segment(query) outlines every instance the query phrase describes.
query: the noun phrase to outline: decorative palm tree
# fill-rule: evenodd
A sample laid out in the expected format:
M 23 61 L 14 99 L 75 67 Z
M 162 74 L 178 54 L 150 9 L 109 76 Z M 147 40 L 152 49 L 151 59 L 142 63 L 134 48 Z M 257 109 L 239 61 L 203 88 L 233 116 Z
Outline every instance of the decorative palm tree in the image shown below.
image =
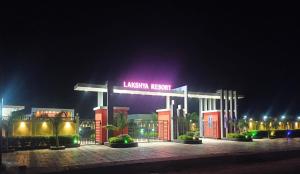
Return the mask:
M 244 128 L 248 129 L 248 125 L 249 126 L 246 120 L 242 119 L 241 118 L 238 122 L 238 126 L 240 133 L 243 131 L 240 131 L 246 129 Z
M 54 117 L 50 119 L 52 123 L 55 135 L 56 142 L 56 146 L 58 149 L 59 145 L 59 140 L 58 136 L 59 132 L 59 126 L 63 120 L 63 118 L 64 112 L 59 112 L 59 113 L 54 116 Z
M 114 123 L 113 125 L 109 125 L 105 126 L 108 130 L 113 130 L 111 131 L 117 130 L 122 132 L 122 134 L 124 133 L 124 129 L 128 126 L 128 121 L 126 116 L 125 113 L 121 112 L 117 112 L 119 113 L 116 113 L 114 119 Z

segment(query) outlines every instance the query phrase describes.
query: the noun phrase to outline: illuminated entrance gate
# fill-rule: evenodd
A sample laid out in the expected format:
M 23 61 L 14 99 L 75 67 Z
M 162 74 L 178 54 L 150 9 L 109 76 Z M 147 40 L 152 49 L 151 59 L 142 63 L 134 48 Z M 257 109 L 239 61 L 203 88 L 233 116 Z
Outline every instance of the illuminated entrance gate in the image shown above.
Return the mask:
M 110 83 L 107 82 L 105 85 L 85 84 L 80 83 L 75 85 L 74 90 L 83 91 L 96 92 L 98 95 L 98 104 L 96 108 L 94 108 L 96 125 L 96 142 L 103 143 L 109 139 L 107 138 L 114 136 L 114 132 L 110 130 L 106 130 L 105 126 L 109 124 L 113 124 L 113 122 L 115 111 L 115 107 L 112 100 L 112 95 L 116 93 L 119 94 L 132 94 L 139 95 L 162 96 L 166 97 L 166 102 L 165 109 L 161 109 L 157 110 L 158 116 L 158 121 L 157 128 L 155 128 L 153 132 L 157 132 L 157 139 L 154 135 L 151 139 L 165 140 L 170 141 L 177 139 L 178 131 L 177 120 L 181 117 L 185 117 L 188 112 L 188 98 L 199 99 L 199 129 L 200 137 L 204 137 L 208 135 L 213 138 L 225 138 L 227 134 L 236 130 L 237 116 L 237 100 L 244 97 L 238 96 L 236 91 L 228 90 L 219 90 L 214 93 L 188 91 L 186 86 L 178 88 L 172 89 L 170 85 L 151 83 L 127 82 L 123 82 L 123 86 L 114 86 Z M 149 126 L 141 123 L 139 128 L 133 127 L 130 134 L 137 139 L 145 139 L 150 140 L 150 138 L 145 138 L 144 132 L 147 131 L 147 137 L 150 137 Z M 218 113 L 217 116 L 216 128 L 213 128 L 214 134 L 210 134 L 211 124 L 208 127 L 208 122 L 204 120 L 205 113 Z M 174 102 L 171 97 L 175 97 L 184 98 L 183 108 Z M 103 105 L 103 93 L 106 93 L 106 106 Z M 138 130 L 143 131 L 142 134 L 135 134 Z M 159 126 L 161 122 L 167 122 L 163 126 Z M 97 128 L 98 122 L 100 122 L 102 126 Z M 128 114 L 128 111 L 121 111 Z M 177 114 L 179 110 L 182 114 Z M 116 107 L 120 109 L 125 107 Z M 213 121 L 213 126 L 215 122 Z

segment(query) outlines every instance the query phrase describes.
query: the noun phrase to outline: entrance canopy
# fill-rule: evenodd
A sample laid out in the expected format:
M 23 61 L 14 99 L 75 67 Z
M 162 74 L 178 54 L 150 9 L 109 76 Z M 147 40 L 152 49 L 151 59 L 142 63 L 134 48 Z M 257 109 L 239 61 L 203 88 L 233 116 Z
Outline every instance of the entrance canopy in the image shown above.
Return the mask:
M 179 97 L 185 97 L 185 92 L 174 89 L 163 91 L 148 90 L 134 89 L 130 89 L 125 87 L 119 86 L 113 86 L 113 93 L 126 94 L 146 95 L 159 96 Z M 79 83 L 75 85 L 74 90 L 80 91 L 93 92 L 101 92 L 99 93 L 107 92 L 107 85 L 99 85 L 83 83 Z M 188 98 L 209 99 L 220 99 L 220 94 L 218 91 L 215 93 L 200 92 L 196 92 L 188 91 L 188 95 L 187 93 Z M 242 98 L 242 95 L 237 98 Z

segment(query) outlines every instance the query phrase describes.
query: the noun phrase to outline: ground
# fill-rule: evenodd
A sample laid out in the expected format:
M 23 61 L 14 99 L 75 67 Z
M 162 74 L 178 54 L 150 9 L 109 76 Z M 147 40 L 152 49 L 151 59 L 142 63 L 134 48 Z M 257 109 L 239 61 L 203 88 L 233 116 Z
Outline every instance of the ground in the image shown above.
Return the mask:
M 143 164 L 156 165 L 156 168 L 152 170 L 147 169 L 145 166 L 141 167 L 143 171 L 147 173 L 174 172 L 187 172 L 190 170 L 191 173 L 198 172 L 197 167 L 190 167 L 184 171 L 180 170 L 180 168 L 176 168 L 176 161 L 181 161 L 180 164 L 188 166 L 193 164 L 190 161 L 187 165 L 183 162 L 185 161 L 191 160 L 196 161 L 198 160 L 201 168 L 203 168 L 202 172 L 205 172 L 205 163 L 204 159 L 214 159 L 217 164 L 212 168 L 216 169 L 216 166 L 222 166 L 222 160 L 239 162 L 238 158 L 226 159 L 223 157 L 238 155 L 248 156 L 252 154 L 267 153 L 278 151 L 300 151 L 300 138 L 295 138 L 293 139 L 278 139 L 268 140 L 270 139 L 256 140 L 253 142 L 239 142 L 220 140 L 204 139 L 202 145 L 195 145 L 181 144 L 169 142 L 139 143 L 139 147 L 135 148 L 115 149 L 100 145 L 88 145 L 77 148 L 69 148 L 65 150 L 57 151 L 52 151 L 47 149 L 43 150 L 37 150 L 21 151 L 3 154 L 3 161 L 8 168 L 8 173 L 15 173 L 18 169 L 19 166 L 26 166 L 27 173 L 52 172 L 62 172 L 66 170 L 72 170 L 96 168 L 100 168 L 104 167 L 108 168 L 112 166 L 124 166 L 133 164 L 137 166 Z M 239 163 L 234 167 L 246 168 L 250 166 L 243 163 Z M 230 164 L 223 168 L 230 171 Z M 256 158 L 261 159 L 261 157 L 254 156 L 252 159 Z M 161 164 L 161 170 L 156 164 Z M 272 159 L 277 157 L 275 155 L 269 158 Z M 205 161 L 211 166 L 212 162 Z M 278 154 L 278 156 L 285 156 L 281 154 Z M 259 165 L 262 163 L 256 163 Z M 215 159 L 219 157 L 216 161 Z

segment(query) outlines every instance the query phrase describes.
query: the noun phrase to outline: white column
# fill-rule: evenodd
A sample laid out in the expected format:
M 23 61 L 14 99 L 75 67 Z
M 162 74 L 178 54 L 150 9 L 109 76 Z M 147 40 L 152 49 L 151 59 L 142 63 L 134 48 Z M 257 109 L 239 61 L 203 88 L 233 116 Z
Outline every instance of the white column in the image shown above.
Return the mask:
M 170 96 L 166 96 L 166 109 L 170 109 Z
M 174 113 L 174 100 L 172 100 L 172 102 L 171 107 L 170 104 L 170 97 L 166 97 L 169 98 L 169 101 L 167 106 L 170 106 L 169 108 L 171 109 L 170 113 L 171 111 L 171 125 L 170 123 L 171 129 L 171 139 L 173 142 L 174 138 L 174 118 L 175 120 Z
M 234 118 L 233 113 L 233 94 L 232 90 L 229 91 L 230 103 L 230 119 L 233 119 Z
M 199 99 L 199 125 L 200 137 L 203 137 L 203 112 L 202 114 L 203 108 L 203 99 Z
M 224 138 L 224 106 L 223 108 L 224 100 L 224 94 L 222 88 L 220 91 L 220 111 L 221 115 L 220 113 L 221 119 L 221 127 L 220 125 L 221 129 L 221 138 Z
M 237 112 L 237 106 L 238 96 L 236 91 L 233 92 L 234 98 L 234 119 L 237 120 L 238 118 L 237 119 L 238 116 L 238 112 L 237 114 L 238 110 Z
M 207 111 L 208 110 L 207 105 L 207 98 L 204 98 L 204 102 L 203 100 L 204 104 L 204 108 L 203 111 Z
M 97 105 L 99 106 L 103 106 L 103 92 L 98 92 L 97 101 Z
M 216 110 L 216 99 L 212 99 L 213 101 L 212 100 L 213 106 L 213 108 L 211 109 Z
M 229 118 L 228 114 L 229 116 L 228 112 L 229 114 L 228 109 L 228 90 L 224 90 L 225 96 L 225 115 L 224 119 L 225 117 L 224 121 L 226 126 L 225 129 L 226 127 L 226 131 L 225 138 L 227 136 L 228 132 L 228 122 Z
M 188 112 L 188 90 L 186 85 L 184 93 L 184 115 L 185 117 Z

